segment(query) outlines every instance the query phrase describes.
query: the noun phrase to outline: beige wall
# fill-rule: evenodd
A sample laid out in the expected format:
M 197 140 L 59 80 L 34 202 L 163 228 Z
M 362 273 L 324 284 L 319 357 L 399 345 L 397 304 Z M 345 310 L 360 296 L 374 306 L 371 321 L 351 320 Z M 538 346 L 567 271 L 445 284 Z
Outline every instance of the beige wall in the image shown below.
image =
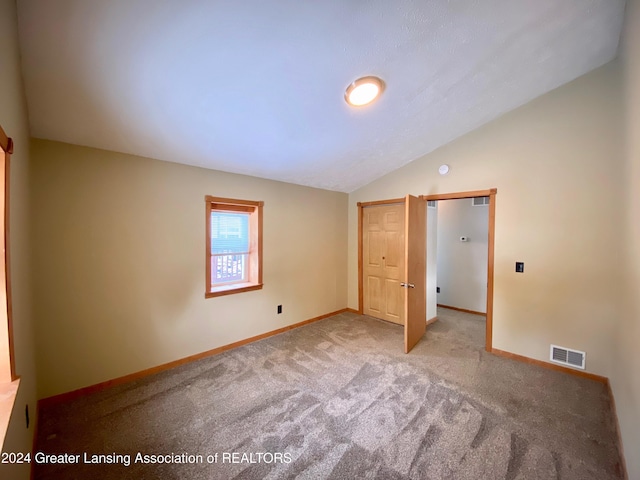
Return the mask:
M 43 140 L 32 140 L 33 182 L 33 203 L 39 206 L 33 217 L 34 234 L 39 240 L 34 252 L 34 276 L 40 395 L 44 397 L 104 381 L 218 347 L 346 307 L 346 194 L 309 188 Z M 204 299 L 205 265 L 205 195 L 264 201 L 263 290 Z M 278 304 L 283 304 L 283 314 L 275 313 Z
M 497 188 L 495 246 L 494 347 L 548 362 L 549 345 L 553 343 L 587 352 L 587 371 L 607 376 L 611 370 L 610 360 L 613 344 L 612 330 L 619 312 L 621 277 L 621 251 L 622 123 L 621 75 L 620 64 L 611 63 L 514 111 L 366 186 L 349 195 L 349 307 L 357 308 L 357 202 L 399 197 L 408 194 L 431 194 Z M 447 176 L 439 176 L 437 171 L 440 164 L 450 164 L 451 170 Z M 515 274 L 514 261 L 525 261 L 525 274 Z
M 36 408 L 36 373 L 34 355 L 35 350 L 32 330 L 29 246 L 30 242 L 29 227 L 29 134 L 27 120 L 27 114 L 21 78 L 17 34 L 15 0 L 0 0 L 0 124 L 8 135 L 13 138 L 15 146 L 11 162 L 10 183 L 10 260 L 12 287 L 14 334 L 17 373 L 21 376 L 21 382 L 6 438 L 3 447 L 3 451 L 12 452 L 27 452 L 31 450 Z M 29 465 L 13 466 L 0 464 L 0 478 L 23 479 L 29 478 Z M 30 408 L 32 423 L 29 429 L 25 427 L 25 407 L 28 403 Z
M 438 202 L 437 258 L 438 284 L 441 290 L 437 297 L 439 304 L 457 307 L 478 312 L 486 312 L 487 276 L 488 244 L 488 206 L 473 206 L 471 198 L 470 199 L 448 200 Z M 458 239 L 462 236 L 468 237 L 468 241 L 462 242 Z
M 627 167 L 625 171 L 627 195 L 626 199 L 627 247 L 628 286 L 626 308 L 618 328 L 618 344 L 615 368 L 612 369 L 611 380 L 622 434 L 629 479 L 640 479 L 640 289 L 640 0 L 631 0 L 627 3 L 626 22 L 623 35 L 624 43 L 622 57 L 625 77 L 626 134 L 626 149 Z

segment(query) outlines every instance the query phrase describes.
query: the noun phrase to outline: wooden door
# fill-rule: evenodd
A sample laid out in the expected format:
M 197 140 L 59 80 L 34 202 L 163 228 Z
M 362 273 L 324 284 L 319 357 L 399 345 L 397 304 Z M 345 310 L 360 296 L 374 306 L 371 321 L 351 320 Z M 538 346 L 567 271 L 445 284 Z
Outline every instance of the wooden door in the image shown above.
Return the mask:
M 405 324 L 404 292 L 400 285 L 405 273 L 405 208 L 403 203 L 389 205 L 377 205 L 363 208 L 363 313 L 371 316 L 403 325 Z
M 405 201 L 404 272 L 404 281 L 402 282 L 404 295 L 405 339 L 405 353 L 409 352 L 419 341 L 423 336 L 426 330 L 426 201 L 407 194 Z

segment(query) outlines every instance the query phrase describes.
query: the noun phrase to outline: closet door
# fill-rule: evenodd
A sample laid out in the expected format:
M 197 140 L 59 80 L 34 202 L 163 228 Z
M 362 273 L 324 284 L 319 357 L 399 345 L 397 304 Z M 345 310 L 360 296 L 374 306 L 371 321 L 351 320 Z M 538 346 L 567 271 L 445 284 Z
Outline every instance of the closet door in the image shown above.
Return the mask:
M 405 307 L 404 303 L 405 293 L 400 285 L 405 273 L 405 206 L 403 202 L 398 204 L 369 206 L 363 208 L 363 313 L 371 316 L 403 325 L 405 324 Z

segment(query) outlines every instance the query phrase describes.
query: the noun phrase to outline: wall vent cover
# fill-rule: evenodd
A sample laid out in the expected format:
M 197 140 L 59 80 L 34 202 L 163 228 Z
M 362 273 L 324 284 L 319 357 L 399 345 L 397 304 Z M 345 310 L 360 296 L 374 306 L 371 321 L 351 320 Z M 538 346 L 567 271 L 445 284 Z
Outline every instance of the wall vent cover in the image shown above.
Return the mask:
M 487 197 L 472 197 L 472 206 L 485 206 L 489 205 L 490 201 L 490 196 L 485 196 Z
M 553 362 L 575 368 L 585 369 L 585 363 L 586 353 L 581 351 L 574 350 L 554 345 L 551 345 L 550 350 L 550 360 Z

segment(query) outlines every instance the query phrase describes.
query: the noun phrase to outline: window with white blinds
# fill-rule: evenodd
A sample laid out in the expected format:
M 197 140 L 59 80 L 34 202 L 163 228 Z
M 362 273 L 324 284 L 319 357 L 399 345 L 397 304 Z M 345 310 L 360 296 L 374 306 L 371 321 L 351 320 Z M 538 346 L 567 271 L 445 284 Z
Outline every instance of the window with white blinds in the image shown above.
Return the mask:
M 254 289 L 262 287 L 262 275 L 261 271 L 262 261 L 262 202 L 227 199 L 207 196 L 205 200 L 207 208 L 207 283 L 205 296 L 210 297 Z
M 248 265 L 247 258 L 250 253 L 249 224 L 249 213 L 230 213 L 218 211 L 211 211 L 211 245 L 212 267 L 212 284 L 247 281 Z

